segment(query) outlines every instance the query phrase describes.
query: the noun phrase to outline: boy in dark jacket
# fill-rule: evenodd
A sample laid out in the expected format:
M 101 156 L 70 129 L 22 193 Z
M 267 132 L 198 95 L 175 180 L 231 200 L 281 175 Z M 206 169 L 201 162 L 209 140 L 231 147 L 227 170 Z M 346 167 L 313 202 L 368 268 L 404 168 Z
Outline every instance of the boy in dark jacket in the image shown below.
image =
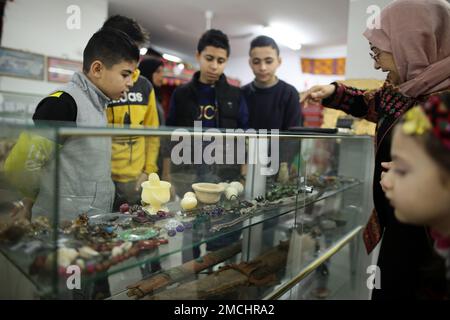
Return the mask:
M 287 130 L 291 127 L 298 126 L 302 123 L 300 110 L 299 95 L 296 89 L 291 85 L 281 80 L 276 76 L 276 72 L 281 63 L 281 59 L 278 46 L 272 38 L 265 36 L 259 36 L 251 41 L 249 64 L 255 76 L 254 81 L 246 85 L 242 88 L 249 110 L 249 127 L 256 129 L 272 129 Z
M 190 82 L 177 88 L 172 95 L 169 114 L 166 124 L 170 126 L 193 128 L 195 121 L 200 121 L 203 128 L 244 129 L 248 128 L 248 113 L 246 103 L 239 89 L 228 84 L 226 77 L 223 73 L 230 54 L 230 48 L 228 38 L 224 33 L 219 30 L 211 29 L 204 33 L 198 42 L 196 58 L 200 66 L 200 71 L 196 72 Z M 229 165 L 206 166 L 205 164 L 195 165 L 184 164 L 170 169 L 170 162 L 166 158 L 164 170 L 167 174 L 166 179 L 172 179 L 172 185 L 176 187 L 177 194 L 182 197 L 185 192 L 190 191 L 192 182 L 215 182 L 239 180 L 241 167 L 237 164 Z M 223 237 L 213 242 L 208 243 L 207 250 L 214 250 L 237 240 L 240 235 L 240 231 L 228 237 Z M 198 247 L 194 247 L 194 258 L 198 257 L 200 252 Z M 183 251 L 183 260 L 190 259 Z
M 248 113 L 246 103 L 239 89 L 228 84 L 226 77 L 223 73 L 230 53 L 228 38 L 224 33 L 219 30 L 211 29 L 203 34 L 198 43 L 196 57 L 200 67 L 200 71 L 196 72 L 190 82 L 177 88 L 172 95 L 169 114 L 166 124 L 168 126 L 192 128 L 195 121 L 200 121 L 203 128 L 244 129 L 248 128 Z M 234 177 L 232 173 L 217 173 L 219 179 L 226 180 L 239 178 L 239 172 Z M 164 166 L 167 178 L 171 179 L 169 163 L 166 158 Z M 196 169 L 199 178 L 205 174 L 203 165 Z M 229 171 L 225 166 L 219 166 L 216 170 Z M 190 185 L 183 189 L 190 189 Z M 212 172 L 210 166 L 208 173 Z

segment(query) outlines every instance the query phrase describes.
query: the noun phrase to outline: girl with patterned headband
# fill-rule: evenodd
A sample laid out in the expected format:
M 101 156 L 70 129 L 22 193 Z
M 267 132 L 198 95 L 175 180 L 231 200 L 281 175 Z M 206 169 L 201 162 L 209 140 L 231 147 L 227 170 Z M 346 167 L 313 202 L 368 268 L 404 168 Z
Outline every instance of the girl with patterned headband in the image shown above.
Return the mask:
M 435 240 L 434 246 L 438 253 L 446 259 L 447 271 L 447 290 L 450 294 L 450 140 L 450 93 L 431 96 L 423 105 L 414 107 L 406 113 L 404 117 L 394 130 L 391 152 L 393 163 L 392 169 L 387 172 L 381 183 L 388 199 L 395 209 L 395 215 L 398 220 L 404 223 L 429 226 L 431 230 L 430 234 Z

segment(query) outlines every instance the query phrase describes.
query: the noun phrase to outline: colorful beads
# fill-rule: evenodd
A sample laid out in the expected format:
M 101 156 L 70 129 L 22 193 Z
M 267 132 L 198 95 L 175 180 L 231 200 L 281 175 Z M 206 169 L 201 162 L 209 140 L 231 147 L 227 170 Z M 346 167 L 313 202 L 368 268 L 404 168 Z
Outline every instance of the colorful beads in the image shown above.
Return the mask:
M 187 230 L 192 229 L 193 225 L 191 222 L 182 222 L 183 225 L 186 231 Z
M 125 213 L 129 212 L 130 207 L 128 203 L 125 203 L 121 205 L 119 209 L 121 213 Z

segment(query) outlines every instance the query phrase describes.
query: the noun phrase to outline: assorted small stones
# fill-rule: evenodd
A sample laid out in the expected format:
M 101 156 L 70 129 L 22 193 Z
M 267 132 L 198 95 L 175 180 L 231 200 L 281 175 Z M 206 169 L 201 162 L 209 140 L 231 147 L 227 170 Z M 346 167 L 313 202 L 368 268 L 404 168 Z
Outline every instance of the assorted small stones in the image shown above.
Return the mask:
M 115 228 L 112 226 L 107 226 L 102 229 L 108 234 L 112 234 L 113 233 Z
M 130 242 L 118 242 L 114 244 L 102 244 L 103 247 L 97 246 L 96 250 L 90 247 L 85 246 L 79 249 L 61 248 L 58 252 L 58 273 L 62 276 L 67 276 L 71 274 L 66 272 L 67 266 L 74 262 L 78 265 L 83 273 L 92 274 L 98 272 L 105 272 L 112 266 L 138 255 L 140 252 L 154 249 L 161 245 L 168 243 L 168 239 L 157 239 L 137 241 L 133 244 Z M 53 264 L 54 256 L 51 252 L 49 255 L 40 255 L 35 258 L 30 268 L 30 274 L 36 274 L 44 270 L 48 270 Z M 99 250 L 100 249 L 105 249 L 105 251 Z
M 175 236 L 179 231 L 179 233 L 184 232 L 185 228 L 185 226 L 180 221 L 173 219 L 171 219 L 166 223 L 165 228 L 167 231 L 168 236 L 172 237 Z
M 299 193 L 297 185 L 286 185 L 274 184 L 268 189 L 271 190 L 267 192 L 265 198 L 270 202 L 279 200 L 285 198 L 291 197 L 296 195 Z
M 132 222 L 139 224 L 154 223 L 165 219 L 169 219 L 164 227 L 169 237 L 173 237 L 177 234 L 192 229 L 208 230 L 214 232 L 231 227 L 244 220 L 257 209 L 279 199 L 292 196 L 301 193 L 308 193 L 314 190 L 310 187 L 298 189 L 298 185 L 282 185 L 275 183 L 269 185 L 268 191 L 264 196 L 260 196 L 251 201 L 240 200 L 236 201 L 232 208 L 209 205 L 195 208 L 188 213 L 180 211 L 176 220 L 175 213 L 160 210 L 154 215 L 149 215 L 141 205 L 130 205 L 126 203 L 122 204 L 119 209 L 120 213 L 128 216 L 117 214 L 108 220 L 105 216 L 99 224 L 89 223 L 89 217 L 85 214 L 81 215 L 76 219 L 60 229 L 64 234 L 70 234 L 76 238 L 78 243 L 65 246 L 58 251 L 58 272 L 62 275 L 66 275 L 65 271 L 68 265 L 76 263 L 81 268 L 82 272 L 87 273 L 103 272 L 112 266 L 138 254 L 142 251 L 156 249 L 159 245 L 168 243 L 168 239 L 156 239 L 135 241 L 131 242 L 117 241 L 115 231 L 129 228 L 117 220 Z M 49 253 L 45 255 L 40 254 L 36 257 L 30 268 L 30 273 L 35 274 L 42 270 L 48 270 L 52 267 L 55 257 L 55 253 Z M 330 176 L 312 176 L 307 182 L 313 181 L 312 186 L 323 185 L 328 187 L 338 185 L 338 177 Z M 319 226 L 324 230 L 331 230 L 337 227 L 337 222 L 330 220 L 323 220 Z M 233 220 L 221 219 L 224 214 L 239 215 L 236 219 L 232 216 Z M 178 221 L 186 217 L 190 214 L 195 214 L 195 218 L 188 221 Z M 234 186 L 238 194 L 243 193 L 240 187 L 236 182 Z M 235 190 L 230 190 L 229 196 L 234 199 L 236 195 Z M 318 229 L 313 234 L 317 235 L 322 230 Z M 192 195 L 186 194 L 187 199 Z M 88 240 L 82 242 L 77 240 Z
M 168 236 L 173 237 L 177 234 L 176 230 L 172 229 L 168 229 L 167 232 Z
M 264 201 L 266 199 L 262 196 L 258 196 L 254 199 L 259 203 L 260 203 Z
M 137 216 L 132 218 L 134 222 L 141 224 L 149 223 L 152 222 L 150 219 L 145 216 Z
M 140 211 L 142 211 L 142 207 L 141 206 L 136 204 L 136 205 L 131 206 L 130 210 L 130 214 L 137 213 Z
M 173 213 L 160 210 L 155 215 L 151 215 L 145 211 L 141 205 L 136 205 L 130 206 L 126 202 L 120 206 L 120 212 L 123 214 L 128 214 L 132 215 L 132 221 L 138 224 L 154 223 L 161 220 L 174 217 Z
M 188 221 L 183 221 L 182 223 L 184 227 L 185 230 L 189 230 L 193 228 L 193 223 Z
M 125 214 L 129 213 L 130 207 L 128 203 L 125 203 L 121 205 L 119 209 L 120 212 L 124 214 Z
M 223 208 L 219 207 L 215 208 L 210 211 L 207 211 L 206 214 L 210 215 L 212 217 L 218 217 L 224 214 L 225 210 Z
M 256 206 L 257 202 L 256 200 L 252 202 L 246 201 L 245 200 L 240 202 L 240 206 L 239 213 L 242 215 L 246 215 L 250 214 L 256 210 Z

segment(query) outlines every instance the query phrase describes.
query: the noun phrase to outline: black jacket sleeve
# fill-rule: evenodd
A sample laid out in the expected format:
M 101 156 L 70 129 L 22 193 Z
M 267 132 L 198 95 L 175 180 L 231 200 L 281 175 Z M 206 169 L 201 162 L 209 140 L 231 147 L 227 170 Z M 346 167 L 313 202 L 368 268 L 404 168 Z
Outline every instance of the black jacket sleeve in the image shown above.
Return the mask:
M 43 99 L 38 105 L 33 116 L 33 121 L 55 121 L 76 122 L 77 114 L 77 106 L 74 99 L 68 94 L 64 92 L 60 95 L 49 96 Z

